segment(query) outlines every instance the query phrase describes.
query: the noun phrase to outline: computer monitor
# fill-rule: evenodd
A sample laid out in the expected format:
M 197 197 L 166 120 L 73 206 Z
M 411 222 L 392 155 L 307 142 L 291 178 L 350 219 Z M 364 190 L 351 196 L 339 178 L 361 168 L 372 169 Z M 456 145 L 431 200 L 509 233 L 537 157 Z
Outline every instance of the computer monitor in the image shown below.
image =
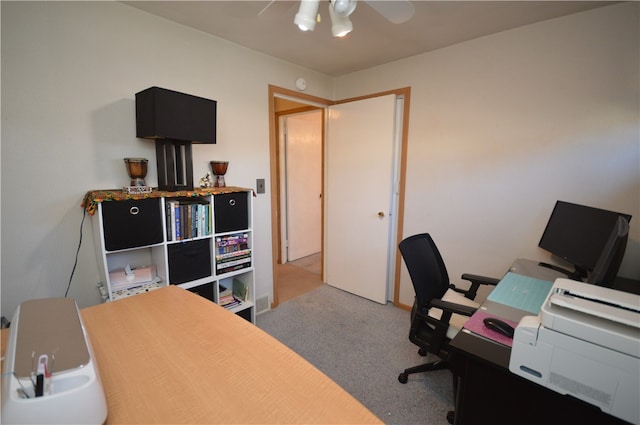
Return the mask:
M 629 228 L 629 224 L 625 217 L 619 216 L 617 221 L 594 268 L 593 272 L 589 276 L 587 282 L 597 285 L 611 288 L 614 282 L 625 252 L 628 238 Z
M 598 261 L 605 250 L 610 237 L 618 222 L 618 217 L 623 216 L 628 224 L 632 215 L 561 201 L 557 201 L 538 246 L 543 249 L 573 265 L 575 271 L 570 271 L 556 266 L 543 263 L 541 265 L 563 272 L 570 278 L 576 280 L 582 280 L 588 276 L 589 272 L 594 270 Z

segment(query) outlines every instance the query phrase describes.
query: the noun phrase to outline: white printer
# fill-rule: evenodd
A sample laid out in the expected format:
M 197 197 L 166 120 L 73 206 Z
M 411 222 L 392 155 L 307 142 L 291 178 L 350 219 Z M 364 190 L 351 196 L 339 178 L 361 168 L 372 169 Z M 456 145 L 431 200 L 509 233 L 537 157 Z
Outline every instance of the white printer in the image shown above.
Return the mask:
M 3 373 L 1 423 L 6 424 L 103 424 L 107 416 L 106 400 L 87 334 L 84 329 L 75 300 L 65 298 L 47 298 L 23 302 L 16 311 L 11 324 Z
M 640 422 L 640 296 L 567 279 L 559 278 L 555 282 L 541 309 L 539 316 L 526 316 L 522 318 L 515 331 L 509 366 L 511 372 L 562 394 L 568 394 L 598 407 L 604 412 L 635 424 Z

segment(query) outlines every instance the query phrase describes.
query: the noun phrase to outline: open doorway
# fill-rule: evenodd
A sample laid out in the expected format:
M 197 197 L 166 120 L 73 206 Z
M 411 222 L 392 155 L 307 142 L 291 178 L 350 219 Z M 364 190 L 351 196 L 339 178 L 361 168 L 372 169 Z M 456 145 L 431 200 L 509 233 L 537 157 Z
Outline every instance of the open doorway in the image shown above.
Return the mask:
M 386 282 L 387 300 L 392 300 L 397 306 L 400 287 L 400 257 L 395 253 L 402 234 L 404 207 L 404 184 L 406 171 L 406 148 L 408 136 L 408 123 L 411 87 L 402 88 L 339 101 L 331 101 L 275 86 L 269 85 L 270 171 L 270 184 L 272 212 L 271 217 L 273 274 L 274 284 L 272 308 L 279 304 L 279 290 L 278 267 L 283 264 L 281 228 L 282 204 L 280 161 L 281 149 L 278 142 L 279 124 L 278 116 L 285 113 L 302 112 L 319 109 L 325 113 L 323 131 L 326 131 L 328 117 L 334 105 L 353 104 L 360 100 L 385 97 L 389 95 L 395 96 L 395 104 L 388 103 L 387 116 L 395 115 L 394 135 L 389 138 L 394 140 L 394 162 L 399 167 L 392 183 L 387 182 L 382 186 L 391 186 L 389 196 L 395 199 L 388 213 L 376 208 L 372 218 L 392 227 L 387 233 L 386 242 L 373 244 L 377 254 L 384 254 L 386 258 L 375 262 L 388 264 L 387 273 L 380 273 L 379 277 L 383 276 Z M 325 196 L 327 176 L 326 153 L 326 134 L 323 134 L 322 181 L 322 236 L 326 238 L 326 216 L 327 200 Z M 327 240 L 322 240 L 322 282 L 326 282 L 327 277 L 325 273 L 346 267 L 331 262 L 325 263 Z M 351 256 L 347 267 L 359 269 L 366 268 L 370 257 L 360 255 L 355 257 Z M 363 126 L 350 130 L 356 134 L 370 127 L 367 121 Z M 375 194 L 379 193 L 376 185 L 370 188 Z M 286 103 L 293 102 L 287 106 L 281 106 L 281 102 Z M 334 203 L 335 209 L 344 203 Z M 340 282 L 336 281 L 329 284 L 335 286 Z M 362 195 L 368 199 L 369 195 Z
M 322 157 L 323 113 L 321 109 L 306 112 L 283 115 L 280 119 L 279 151 L 281 164 L 280 168 L 281 218 L 282 263 L 295 263 L 309 257 L 317 257 L 322 251 Z M 318 268 L 312 270 L 320 274 Z
M 279 114 L 280 200 L 280 230 L 281 261 L 276 267 L 278 299 L 283 302 L 301 295 L 322 285 L 322 157 L 324 114 L 321 108 L 309 111 Z
M 293 298 L 323 284 L 323 257 L 322 253 L 323 215 L 322 207 L 323 183 L 323 164 L 325 108 L 331 102 L 277 87 L 270 87 L 270 114 L 272 170 L 271 177 L 272 205 L 277 206 L 272 212 L 272 223 L 274 282 L 273 307 L 284 301 Z

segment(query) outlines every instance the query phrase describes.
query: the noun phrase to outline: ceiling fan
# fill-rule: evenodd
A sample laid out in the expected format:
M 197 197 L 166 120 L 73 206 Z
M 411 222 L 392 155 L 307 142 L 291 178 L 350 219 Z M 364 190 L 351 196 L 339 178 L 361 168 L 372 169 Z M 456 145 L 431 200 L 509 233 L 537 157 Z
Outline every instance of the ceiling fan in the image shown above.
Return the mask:
M 334 37 L 342 37 L 352 31 L 353 27 L 349 17 L 354 11 L 357 5 L 357 0 L 328 0 L 329 13 L 332 24 L 332 32 Z M 400 24 L 406 22 L 414 15 L 415 9 L 411 1 L 407 0 L 379 1 L 381 0 L 362 0 L 389 21 L 395 24 Z M 294 23 L 303 31 L 313 31 L 315 25 L 319 20 L 319 16 L 318 11 L 320 0 L 301 0 L 299 9 L 294 19 Z M 276 0 L 272 0 L 259 14 L 260 15 L 272 5 Z

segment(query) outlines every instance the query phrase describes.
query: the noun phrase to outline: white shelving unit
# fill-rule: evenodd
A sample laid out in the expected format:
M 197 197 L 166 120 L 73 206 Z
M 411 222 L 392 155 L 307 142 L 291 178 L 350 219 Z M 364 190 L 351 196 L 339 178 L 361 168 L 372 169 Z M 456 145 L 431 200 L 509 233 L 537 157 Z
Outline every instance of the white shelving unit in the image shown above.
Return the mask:
M 236 290 L 233 302 L 225 308 L 255 324 L 255 280 L 253 263 L 252 190 L 242 188 L 226 188 L 222 193 L 206 190 L 187 192 L 188 196 L 182 196 L 185 192 L 162 192 L 163 196 L 151 198 L 112 200 L 97 203 L 97 211 L 93 218 L 93 229 L 101 280 L 100 288 L 104 301 L 111 301 L 174 284 L 222 305 L 229 297 L 221 297 L 223 289 Z M 175 219 L 175 208 L 180 206 L 179 219 Z

